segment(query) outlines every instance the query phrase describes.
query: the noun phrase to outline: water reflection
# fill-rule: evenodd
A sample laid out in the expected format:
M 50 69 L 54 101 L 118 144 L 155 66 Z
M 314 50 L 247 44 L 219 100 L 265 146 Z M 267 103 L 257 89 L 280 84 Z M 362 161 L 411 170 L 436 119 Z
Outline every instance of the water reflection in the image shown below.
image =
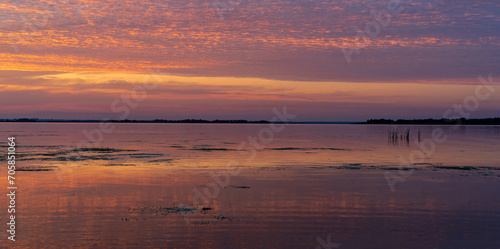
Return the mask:
M 147 130 L 138 125 L 117 125 L 116 132 L 108 135 L 97 148 L 85 151 L 85 161 L 62 161 L 56 159 L 68 155 L 66 147 L 75 148 L 75 142 L 85 138 L 79 131 L 90 128 L 88 124 L 52 124 L 48 126 L 33 124 L 22 124 L 25 136 L 19 138 L 19 152 L 30 154 L 18 165 L 28 171 L 19 171 L 19 238 L 14 247 L 88 247 L 111 248 L 123 247 L 142 248 L 316 248 L 318 236 L 332 235 L 336 242 L 347 248 L 459 248 L 463 245 L 478 245 L 472 248 L 495 248 L 498 242 L 500 214 L 498 194 L 500 174 L 498 127 L 465 127 L 459 133 L 448 127 L 426 126 L 398 127 L 399 138 L 409 128 L 410 134 L 402 139 L 404 146 L 387 145 L 389 131 L 394 126 L 334 125 L 289 125 L 284 133 L 277 133 L 272 143 L 258 150 L 257 156 L 251 161 L 237 149 L 239 144 L 262 127 L 258 125 L 150 125 Z M 414 166 L 419 170 L 398 185 L 397 192 L 391 193 L 383 174 L 388 170 L 397 174 L 398 156 L 410 154 L 418 145 L 418 133 L 421 129 L 421 140 L 428 139 L 438 127 L 449 136 L 423 164 Z M 215 180 L 225 181 L 221 174 L 230 160 L 237 161 L 243 169 L 241 173 L 231 176 L 226 185 Z M 194 189 L 215 196 L 193 207 Z M 53 134 L 41 140 L 32 134 Z M 20 128 L 3 126 L 3 130 L 15 130 Z M 49 171 L 34 171 L 45 167 Z M 6 216 L 6 210 L 1 209 L 0 213 Z

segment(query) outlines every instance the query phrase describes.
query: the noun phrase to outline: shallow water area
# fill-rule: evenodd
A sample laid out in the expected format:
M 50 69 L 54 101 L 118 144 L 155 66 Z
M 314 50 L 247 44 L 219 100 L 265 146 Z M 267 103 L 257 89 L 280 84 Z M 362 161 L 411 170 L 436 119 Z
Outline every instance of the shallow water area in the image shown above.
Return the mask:
M 57 124 L 1 123 L 0 134 L 6 138 L 15 135 L 19 157 L 17 164 L 18 205 L 16 242 L 2 241 L 11 248 L 95 248 L 315 248 L 328 238 L 340 248 L 500 248 L 499 232 L 500 211 L 500 128 L 496 126 L 415 126 L 290 124 L 264 143 L 259 140 L 259 132 L 269 126 L 264 124 L 114 124 L 116 129 L 91 147 L 79 148 L 78 143 L 90 140 L 81 131 L 95 129 L 99 124 Z M 410 129 L 410 140 L 392 144 L 388 139 L 388 130 L 396 128 L 402 130 Z M 438 128 L 446 139 L 429 150 L 422 146 Z M 417 161 L 410 159 L 415 150 L 425 155 Z M 257 138 L 257 144 L 250 142 L 249 137 Z M 0 212 L 6 218 L 6 209 L 2 208 Z M 416 134 L 420 130 L 420 143 Z M 4 166 L 1 174 L 7 175 Z

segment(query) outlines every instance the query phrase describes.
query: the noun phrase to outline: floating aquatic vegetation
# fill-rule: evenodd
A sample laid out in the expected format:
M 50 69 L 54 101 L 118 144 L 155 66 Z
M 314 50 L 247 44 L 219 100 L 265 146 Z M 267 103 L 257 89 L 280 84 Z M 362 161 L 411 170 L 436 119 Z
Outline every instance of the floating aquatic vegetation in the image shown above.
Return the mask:
M 132 164 L 124 163 L 123 164 L 117 163 L 110 163 L 108 164 L 102 165 L 106 167 L 117 166 L 136 166 L 136 164 Z
M 350 149 L 340 148 L 306 148 L 288 147 L 280 147 L 278 148 L 266 148 L 266 150 L 278 150 L 282 151 L 289 150 L 299 150 L 303 151 L 318 150 L 330 150 L 347 151 Z
M 432 168 L 438 169 L 457 170 L 471 171 L 482 170 L 500 170 L 500 168 L 498 167 L 479 166 L 432 166 Z
M 77 149 L 68 150 L 68 152 L 97 152 L 106 153 L 123 152 L 128 151 L 128 152 L 132 151 L 136 151 L 138 150 L 120 149 L 111 148 L 105 147 L 107 148 L 75 148 Z
M 132 154 L 118 154 L 121 156 L 129 156 L 131 158 L 153 158 L 158 157 L 165 156 L 164 154 L 156 153 L 136 153 Z
M 228 187 L 239 189 L 247 189 L 251 187 L 246 186 L 239 186 L 233 185 Z
M 433 168 L 440 169 L 458 170 L 472 171 L 473 170 L 479 170 L 480 168 L 472 166 L 433 166 Z
M 168 147 L 175 148 L 185 148 L 185 146 L 177 145 L 172 145 Z
M 201 151 L 209 151 L 207 152 L 216 151 L 236 151 L 235 149 L 221 148 L 192 148 L 188 150 Z
M 148 161 L 148 162 L 153 163 L 166 162 L 170 162 L 174 160 L 172 159 L 164 158 L 166 159 L 157 159 Z
M 406 170 L 404 171 L 413 170 L 420 170 L 422 169 L 411 167 L 383 167 L 380 169 L 387 170 Z
M 16 171 L 53 171 L 55 167 L 50 167 L 52 166 L 46 167 L 42 166 L 38 167 L 34 167 L 35 166 L 31 167 L 24 167 L 16 168 Z
M 131 212 L 131 217 L 122 218 L 121 221 L 146 221 L 152 219 L 159 219 L 165 215 L 175 215 L 181 218 L 189 217 L 190 223 L 193 225 L 212 225 L 224 222 L 256 220 L 259 219 L 251 216 L 246 217 L 235 215 L 237 214 L 226 212 L 216 212 L 213 208 L 208 206 L 199 208 L 194 208 L 183 206 L 176 206 L 175 204 L 172 206 L 154 206 L 131 208 L 127 211 Z
M 134 208 L 130 208 L 128 212 L 132 212 L 142 214 L 163 214 L 161 215 L 176 213 L 192 213 L 198 211 L 198 209 L 184 206 L 179 206 L 181 207 L 175 206 L 169 206 L 171 207 L 163 206 L 148 206 L 150 207 Z

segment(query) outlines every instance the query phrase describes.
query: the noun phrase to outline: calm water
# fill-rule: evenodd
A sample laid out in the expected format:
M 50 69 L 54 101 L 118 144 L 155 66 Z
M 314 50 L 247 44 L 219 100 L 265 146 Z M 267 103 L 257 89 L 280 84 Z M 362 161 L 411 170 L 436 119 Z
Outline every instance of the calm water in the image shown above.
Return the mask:
M 77 146 L 89 140 L 82 132 L 98 129 L 100 124 L 16 124 L 0 123 L 4 162 L 7 136 L 15 136 L 19 153 L 17 179 L 17 242 L 8 241 L 4 232 L 0 247 L 17 248 L 123 248 L 428 248 L 500 248 L 500 126 L 428 126 L 290 125 L 273 130 L 267 125 L 116 124 L 113 132 L 93 136 L 99 142 L 88 146 Z M 398 143 L 388 141 L 388 131 L 395 128 L 402 131 L 410 128 L 410 142 L 399 139 Z M 1 217 L 7 217 L 7 200 L 2 196 Z M 330 235 L 331 246 L 322 245 Z M 6 167 L 2 167 L 1 175 L 7 176 Z

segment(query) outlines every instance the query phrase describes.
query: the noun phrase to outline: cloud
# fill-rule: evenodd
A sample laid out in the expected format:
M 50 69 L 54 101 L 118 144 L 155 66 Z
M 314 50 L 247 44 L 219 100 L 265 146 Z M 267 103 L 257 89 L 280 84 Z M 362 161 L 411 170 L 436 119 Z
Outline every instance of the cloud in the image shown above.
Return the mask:
M 212 77 L 193 77 L 156 74 L 157 88 L 145 90 L 145 98 L 140 100 L 133 99 L 134 89 L 141 89 L 146 74 L 84 73 L 33 73 L 25 75 L 19 72 L 7 72 L 3 75 L 0 70 L 0 108 L 1 118 L 14 117 L 59 118 L 74 118 L 99 119 L 104 117 L 118 120 L 120 113 L 113 112 L 112 103 L 117 102 L 119 106 L 129 105 L 131 111 L 130 118 L 139 119 L 154 119 L 158 118 L 175 119 L 189 118 L 226 119 L 265 119 L 273 108 L 285 106 L 299 114 L 301 120 L 317 120 L 321 121 L 344 120 L 360 120 L 368 118 L 408 116 L 413 115 L 421 117 L 437 116 L 442 115 L 442 111 L 462 102 L 464 97 L 475 93 L 476 85 L 458 84 L 373 83 L 279 81 L 254 78 Z M 496 92 L 491 98 L 481 103 L 481 114 L 496 115 L 499 98 Z
M 243 1 L 232 10 L 223 9 L 224 21 L 220 19 L 211 1 L 194 0 L 178 2 L 170 1 L 73 1 L 64 5 L 62 1 L 53 0 L 37 3 L 30 1 L 5 1 L 0 7 L 4 20 L 0 27 L 0 69 L 23 70 L 64 71 L 143 72 L 148 68 L 158 66 L 165 72 L 202 76 L 259 77 L 268 79 L 370 82 L 420 80 L 435 80 L 459 78 L 475 79 L 478 75 L 493 73 L 498 67 L 500 38 L 497 29 L 499 19 L 495 9 L 495 1 L 483 1 L 472 4 L 465 0 L 449 1 L 425 0 L 412 2 L 402 1 L 403 12 L 392 15 L 390 23 L 382 28 L 358 54 L 353 54 L 353 63 L 347 64 L 341 49 L 347 44 L 356 44 L 356 28 L 363 30 L 368 23 L 376 21 L 371 12 L 386 11 L 388 1 L 301 1 L 267 0 Z M 19 52 L 14 51 L 13 42 Z
M 269 0 L 243 1 L 233 8 L 219 9 L 210 1 L 194 0 L 184 1 L 134 0 L 125 2 L 116 0 L 90 1 L 76 0 L 72 1 L 48 0 L 38 2 L 6 0 L 0 4 L 0 112 L 6 115 L 25 114 L 59 116 L 73 116 L 72 112 L 93 117 L 112 115 L 110 103 L 140 86 L 151 70 L 169 74 L 154 74 L 159 87 L 147 93 L 147 97 L 134 112 L 135 117 L 150 118 L 166 117 L 189 118 L 207 117 L 228 118 L 265 117 L 271 108 L 286 105 L 299 112 L 304 119 L 345 120 L 374 115 L 403 115 L 410 111 L 418 115 L 435 115 L 474 92 L 478 77 L 497 73 L 500 60 L 497 1 L 490 0 L 477 2 L 440 0 L 401 1 L 402 13 L 377 16 L 387 10 L 388 0 Z M 481 105 L 481 113 L 493 115 L 499 100 L 497 94 Z M 342 49 L 348 45 L 357 49 L 348 64 Z M 363 43 L 358 31 L 377 33 Z M 381 17 L 388 22 L 377 31 L 373 27 Z

